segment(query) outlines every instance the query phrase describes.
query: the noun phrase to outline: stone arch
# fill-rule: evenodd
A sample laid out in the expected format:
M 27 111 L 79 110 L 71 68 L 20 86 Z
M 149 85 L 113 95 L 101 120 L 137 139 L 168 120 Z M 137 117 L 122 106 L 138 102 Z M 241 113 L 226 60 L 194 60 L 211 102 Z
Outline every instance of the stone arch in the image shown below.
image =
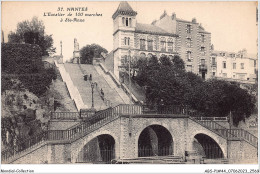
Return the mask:
M 194 140 L 196 135 L 205 135 L 212 139 L 219 147 L 223 154 L 223 157 L 226 158 L 227 158 L 227 140 L 226 140 L 223 138 L 217 135 L 216 135 L 212 132 L 201 130 L 199 131 L 195 131 L 191 134 L 190 139 L 190 148 L 193 149 L 192 144 Z
M 160 156 L 169 155 L 173 155 L 175 151 L 175 139 L 168 126 L 169 125 L 158 123 L 159 122 L 154 122 L 147 125 L 145 125 L 137 132 L 135 140 L 136 157 L 141 156 L 153 156 L 157 155 Z M 154 143 L 149 145 L 151 146 L 147 148 L 151 150 L 149 150 L 142 148 L 141 149 L 143 152 L 147 152 L 151 154 L 149 155 L 145 154 L 139 151 L 140 150 L 140 138 L 145 134 L 148 132 L 150 133 L 149 137 L 150 135 L 149 141 L 154 142 Z M 159 134 L 159 129 L 164 130 L 164 133 L 163 134 Z M 147 145 L 147 141 L 148 140 L 144 140 L 142 141 L 146 141 L 144 144 Z M 165 138 L 166 136 L 166 140 Z
M 119 153 L 118 154 L 119 144 L 119 137 L 117 136 L 113 133 L 109 131 L 100 131 L 93 134 L 91 134 L 87 136 L 83 139 L 76 143 L 75 142 L 71 148 L 72 162 L 74 163 L 78 161 L 80 156 L 82 152 L 82 151 L 87 144 L 96 138 L 103 135 L 107 135 L 112 137 L 114 141 L 114 158 L 117 158 Z M 77 150 L 73 152 L 74 147 Z

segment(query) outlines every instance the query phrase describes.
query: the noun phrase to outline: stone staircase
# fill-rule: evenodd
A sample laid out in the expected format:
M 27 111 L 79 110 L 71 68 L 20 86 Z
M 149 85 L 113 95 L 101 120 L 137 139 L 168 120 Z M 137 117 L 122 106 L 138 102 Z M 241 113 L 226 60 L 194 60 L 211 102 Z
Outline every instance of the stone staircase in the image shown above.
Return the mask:
M 65 63 L 64 65 L 66 70 L 69 74 L 74 84 L 78 89 L 82 99 L 85 105 L 86 105 L 90 108 L 92 105 L 92 91 L 91 84 L 89 81 L 85 81 L 84 79 L 84 75 L 80 68 L 78 64 Z M 94 101 L 94 105 L 95 109 L 100 110 L 107 108 L 106 104 L 104 102 L 97 91 L 95 89 L 93 95 Z
M 222 126 L 214 121 L 198 120 L 199 117 L 191 117 L 189 118 L 201 125 L 212 131 L 222 137 L 228 140 L 242 140 L 250 144 L 254 147 L 257 148 L 258 146 L 258 138 L 256 137 L 252 134 L 245 130 L 241 129 L 228 129 Z
M 86 64 L 81 64 L 78 66 L 80 66 L 84 74 L 88 75 L 92 74 L 92 82 L 98 83 L 97 84 L 97 86 L 96 91 L 98 92 L 102 89 L 104 93 L 104 98 L 110 101 L 111 105 L 114 106 L 127 103 L 127 99 L 129 100 L 127 96 L 122 93 L 124 92 L 117 89 L 116 91 L 116 88 L 118 88 L 112 80 L 103 73 L 101 68 L 100 67 Z M 117 92 L 120 91 L 120 94 Z
M 100 66 L 94 66 L 95 70 L 97 71 L 100 76 L 102 76 L 110 87 L 112 89 L 117 92 L 117 93 L 126 105 L 127 104 L 131 104 L 129 100 L 129 96 L 127 95 L 126 94 L 122 89 L 123 88 L 119 88 L 111 78 L 109 75 L 104 72 Z
M 78 124 L 66 130 L 50 130 L 44 131 L 34 136 L 29 138 L 22 141 L 18 144 L 3 151 L 1 151 L 1 157 L 2 163 L 9 163 L 22 156 L 38 148 L 39 148 L 47 143 L 53 142 L 66 143 L 71 143 L 87 135 L 92 132 L 113 121 L 119 118 L 119 116 L 124 114 L 131 115 L 142 114 L 142 107 L 137 105 L 119 105 L 112 108 L 109 108 L 103 111 L 97 112 L 97 114 L 86 121 L 80 124 Z M 76 114 L 78 113 L 73 113 Z

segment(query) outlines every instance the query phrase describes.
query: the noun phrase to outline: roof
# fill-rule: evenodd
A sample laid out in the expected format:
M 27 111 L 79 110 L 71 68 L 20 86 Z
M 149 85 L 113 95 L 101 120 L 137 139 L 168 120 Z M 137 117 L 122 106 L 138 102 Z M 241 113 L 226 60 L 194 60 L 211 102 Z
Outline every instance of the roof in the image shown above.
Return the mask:
M 191 23 L 193 22 L 185 20 L 178 18 L 176 18 L 176 21 L 189 23 Z
M 137 12 L 133 10 L 131 6 L 129 5 L 127 1 L 121 1 L 117 9 L 113 15 L 112 18 L 115 19 L 119 14 L 123 15 L 136 16 L 137 14 Z
M 237 52 L 222 51 L 219 51 L 215 50 L 213 51 L 212 51 L 211 55 L 221 56 L 221 53 L 225 53 L 225 57 L 230 57 L 231 54 L 235 55 L 236 58 L 240 58 L 238 57 L 242 58 L 240 57 L 241 53 Z M 257 56 L 254 54 L 245 53 L 243 57 L 244 58 L 253 59 L 257 59 Z
M 210 32 L 205 31 L 205 30 L 200 24 L 199 27 L 199 32 L 206 33 L 206 34 L 210 34 Z
M 153 34 L 167 35 L 174 36 L 178 36 L 172 33 L 170 33 L 157 26 L 149 24 L 147 24 L 137 23 L 136 26 L 136 32 L 144 33 Z

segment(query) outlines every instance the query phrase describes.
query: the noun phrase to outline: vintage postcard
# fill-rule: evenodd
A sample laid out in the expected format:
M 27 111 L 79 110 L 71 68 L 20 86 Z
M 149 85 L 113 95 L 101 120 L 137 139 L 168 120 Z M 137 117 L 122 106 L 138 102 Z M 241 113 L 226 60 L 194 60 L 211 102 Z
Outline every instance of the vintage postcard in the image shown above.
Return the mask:
M 49 164 L 59 164 L 60 172 L 69 172 L 72 165 L 77 173 L 87 172 L 78 168 L 96 166 L 90 164 L 111 164 L 106 166 L 122 166 L 134 168 L 141 164 L 150 164 L 151 168 L 138 172 L 150 172 L 158 164 L 166 164 L 175 174 L 174 166 L 181 166 L 185 172 L 186 165 L 199 164 L 202 170 L 196 172 L 215 173 L 233 172 L 238 173 L 258 173 L 259 169 L 255 166 L 258 161 L 258 1 L 230 2 L 226 1 L 216 2 L 205 1 L 201 2 L 125 1 L 84 1 L 80 2 L 68 1 L 27 1 L 2 1 L 1 9 L 1 156 L 2 172 L 20 172 L 33 173 L 45 171 L 35 171 L 29 168 L 16 170 L 11 169 L 10 165 L 37 164 L 48 168 Z M 233 164 L 255 164 L 248 168 L 224 168 Z M 223 164 L 216 169 L 204 164 Z M 195 172 L 191 168 L 186 172 Z

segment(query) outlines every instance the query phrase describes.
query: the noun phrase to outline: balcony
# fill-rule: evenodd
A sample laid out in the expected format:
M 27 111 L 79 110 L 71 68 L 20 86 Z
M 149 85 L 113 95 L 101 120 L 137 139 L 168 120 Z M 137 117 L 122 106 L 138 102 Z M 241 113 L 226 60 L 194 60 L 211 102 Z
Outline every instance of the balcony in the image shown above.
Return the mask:
M 207 66 L 205 65 L 199 65 L 199 72 L 207 72 Z

